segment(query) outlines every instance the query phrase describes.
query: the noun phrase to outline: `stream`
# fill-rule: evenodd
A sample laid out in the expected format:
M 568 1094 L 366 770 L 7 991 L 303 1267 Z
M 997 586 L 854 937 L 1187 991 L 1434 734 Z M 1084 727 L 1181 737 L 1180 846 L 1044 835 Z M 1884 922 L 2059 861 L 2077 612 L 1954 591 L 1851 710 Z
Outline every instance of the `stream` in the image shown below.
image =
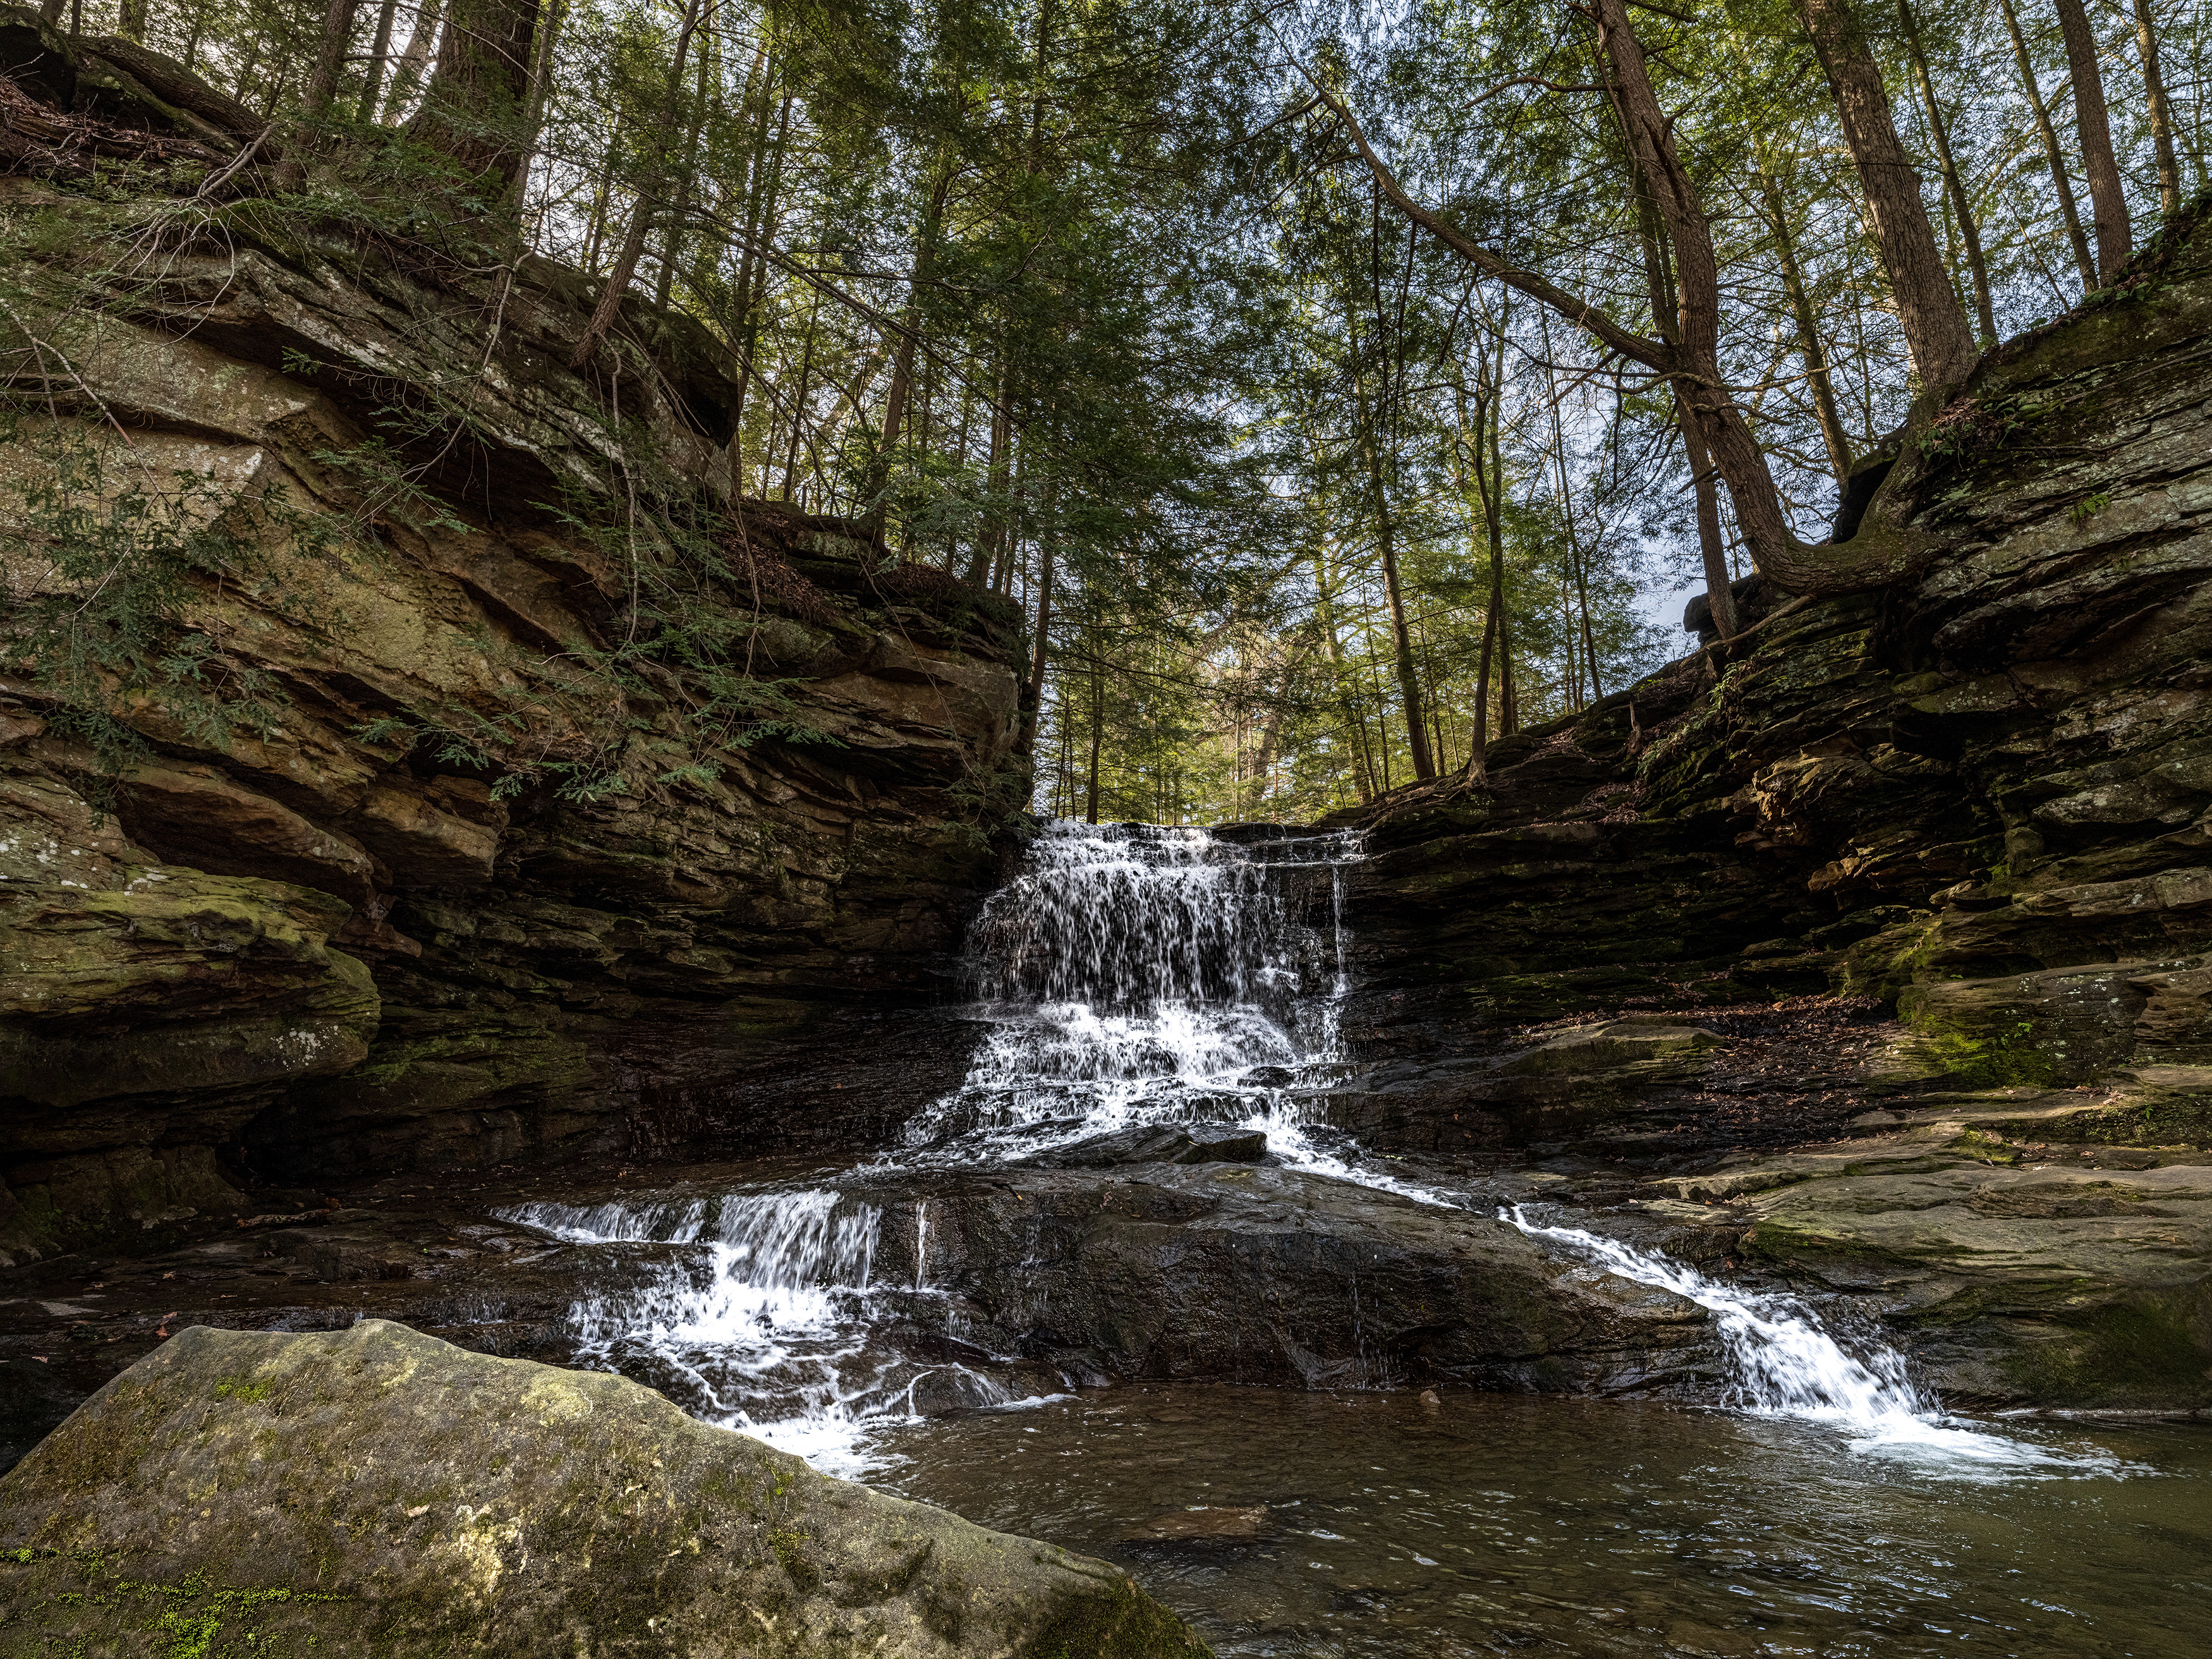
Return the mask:
M 1345 871 L 1361 856 L 1358 838 L 1052 823 L 971 932 L 977 1050 L 965 1083 L 912 1118 L 902 1145 L 844 1169 L 668 1185 L 599 1205 L 525 1202 L 496 1213 L 567 1247 L 587 1289 L 568 1312 L 575 1363 L 619 1370 L 659 1389 L 697 1416 L 754 1434 L 836 1473 L 1122 1561 L 1228 1653 L 2074 1654 L 2199 1652 L 2212 1543 L 2212 1440 L 2183 1428 L 1969 1422 L 1948 1418 L 1880 1334 L 1785 1294 L 1747 1289 L 1467 1188 L 1407 1180 L 1325 1124 L 1328 1091 L 1348 1073 L 1338 1016 L 1346 989 Z M 1726 1376 L 1698 1405 L 1364 1389 L 1348 1373 L 1315 1390 L 1122 1384 L 1004 1352 L 950 1285 L 941 1194 L 994 1170 L 1097 1167 L 1167 1153 L 1193 1162 L 1209 1141 L 1272 1166 L 1511 1226 L 1574 1269 L 1668 1292 L 1706 1309 Z

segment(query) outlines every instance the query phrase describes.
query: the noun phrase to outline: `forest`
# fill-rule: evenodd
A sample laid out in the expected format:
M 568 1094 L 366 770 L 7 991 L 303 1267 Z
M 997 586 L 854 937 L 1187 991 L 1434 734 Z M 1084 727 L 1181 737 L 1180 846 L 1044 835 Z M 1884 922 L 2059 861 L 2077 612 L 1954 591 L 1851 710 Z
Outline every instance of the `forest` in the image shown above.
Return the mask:
M 888 555 L 1006 597 L 1027 618 L 1036 811 L 1094 821 L 1304 821 L 1426 781 L 1479 779 L 1487 743 L 1593 703 L 1689 647 L 1677 612 L 1697 592 L 1724 635 L 1766 587 L 1796 592 L 1850 477 L 1889 455 L 1917 396 L 1941 400 L 1989 347 L 2108 295 L 2130 261 L 2205 183 L 2203 9 L 2179 0 L 1513 0 L 1347 7 L 1097 0 L 45 0 L 50 22 L 186 64 L 268 135 L 264 188 L 301 212 L 368 224 L 483 271 L 534 258 L 584 272 L 599 298 L 577 363 L 618 394 L 628 295 L 690 319 L 738 364 L 727 465 L 737 494 L 857 521 Z

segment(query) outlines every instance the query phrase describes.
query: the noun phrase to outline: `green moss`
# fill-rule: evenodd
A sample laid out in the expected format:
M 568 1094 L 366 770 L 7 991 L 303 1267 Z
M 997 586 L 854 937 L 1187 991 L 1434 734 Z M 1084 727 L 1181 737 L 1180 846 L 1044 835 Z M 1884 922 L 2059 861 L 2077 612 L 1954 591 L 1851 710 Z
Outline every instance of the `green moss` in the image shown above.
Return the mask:
M 2100 1309 L 2059 1335 L 2024 1346 L 2004 1362 L 2004 1369 L 2030 1399 L 2044 1405 L 2179 1407 L 2212 1401 L 2212 1346 L 2199 1332 L 2207 1328 L 2207 1294 L 2200 1289 L 2163 1294 L 2148 1293 Z
M 2049 1087 L 2057 1080 L 2057 1067 L 2038 1044 L 2033 1021 L 2022 1018 L 2004 1025 L 1992 1034 L 1976 1036 L 1954 1028 L 1923 1033 L 1928 1059 L 1946 1076 L 1972 1088 Z
M 217 1384 L 214 1391 L 216 1398 L 246 1403 L 258 1402 L 266 1398 L 271 1391 L 272 1385 L 265 1381 L 251 1382 L 226 1380 Z

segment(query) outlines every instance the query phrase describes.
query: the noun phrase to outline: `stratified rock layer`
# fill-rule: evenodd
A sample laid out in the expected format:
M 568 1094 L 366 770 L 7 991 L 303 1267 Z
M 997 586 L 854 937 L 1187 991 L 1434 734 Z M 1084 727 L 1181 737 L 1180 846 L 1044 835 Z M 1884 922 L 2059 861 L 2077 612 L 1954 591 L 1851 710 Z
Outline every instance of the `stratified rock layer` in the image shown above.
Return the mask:
M 1732 1068 L 1725 1044 L 1696 1039 L 1697 1010 L 1827 991 L 1894 999 L 1906 1029 L 1835 1093 L 1838 1119 L 1879 1095 L 2099 1086 L 2115 1109 L 2073 1122 L 2078 1139 L 2212 1142 L 2212 379 L 2201 345 L 2212 324 L 2212 211 L 2168 228 L 2129 281 L 2091 308 L 1993 352 L 1886 486 L 1888 514 L 1937 544 L 1909 577 L 1869 592 L 1812 601 L 1770 593 L 1758 624 L 1569 718 L 1494 745 L 1487 789 L 1459 798 L 1416 790 L 1370 813 L 1372 860 L 1356 871 L 1351 898 L 1363 988 L 1346 1029 L 1379 1066 L 1369 1086 L 1334 1103 L 1338 1118 L 1425 1148 L 1643 1142 L 1703 1152 L 1694 1113 L 1651 1098 Z M 1626 1013 L 1648 1024 L 1636 1066 L 1618 1051 Z
M 963 1659 L 1200 1659 L 1205 1646 L 1109 1564 L 974 1526 L 945 1512 L 816 1474 L 801 1460 L 690 1419 L 658 1395 L 621 1378 L 483 1357 L 384 1322 L 326 1336 L 186 1331 L 109 1384 L 0 1482 L 0 1638 L 14 1650 L 134 1650 L 150 1628 L 198 1652 L 282 1650 L 335 1655 L 629 1653 L 701 1659 L 774 1653 L 798 1659 L 877 1652 Z
M 217 234 L 168 248 L 155 276 L 116 288 L 97 272 L 52 331 L 71 353 L 70 375 L 47 383 L 29 355 L 9 359 L 36 407 L 0 468 L 0 592 L 27 599 L 52 568 L 37 552 L 46 456 L 202 480 L 240 548 L 229 571 L 185 571 L 182 629 L 222 674 L 260 676 L 267 717 L 211 727 L 154 696 L 118 702 L 140 749 L 114 774 L 28 680 L 0 681 L 0 1261 L 159 1247 L 244 1209 L 252 1184 L 726 1143 L 756 1147 L 865 1143 L 964 1070 L 964 1033 L 916 1012 L 939 997 L 965 918 L 999 872 L 1000 834 L 1027 790 L 1018 736 L 1019 614 L 1003 599 L 877 556 L 851 526 L 757 502 L 726 507 L 733 370 L 696 327 L 639 312 L 620 340 L 618 388 L 565 369 L 590 299 L 574 273 L 528 262 L 513 283 L 402 270 L 386 251 L 333 237 L 295 241 L 242 208 Z M 55 247 L 120 236 L 132 210 L 0 178 L 15 221 Z M 641 489 L 688 502 L 721 571 L 639 547 L 631 532 Z M 677 583 L 653 603 L 708 644 L 639 654 L 638 582 Z M 412 427 L 391 429 L 393 400 L 413 399 Z M 406 464 L 401 483 L 378 483 L 384 454 Z

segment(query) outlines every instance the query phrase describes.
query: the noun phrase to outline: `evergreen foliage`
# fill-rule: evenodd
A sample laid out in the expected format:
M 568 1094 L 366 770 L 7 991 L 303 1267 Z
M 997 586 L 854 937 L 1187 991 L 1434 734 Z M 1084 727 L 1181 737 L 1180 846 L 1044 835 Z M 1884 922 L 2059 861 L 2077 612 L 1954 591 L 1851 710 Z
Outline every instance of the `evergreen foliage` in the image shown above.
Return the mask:
M 2078 0 L 1720 0 L 1609 9 L 1522 1 L 1206 8 L 1136 0 L 58 0 L 45 15 L 85 40 L 113 35 L 176 61 L 268 128 L 269 167 L 243 198 L 191 208 L 279 238 L 346 228 L 457 280 L 493 281 L 526 255 L 574 268 L 599 310 L 578 362 L 602 374 L 652 307 L 687 319 L 738 364 L 728 459 L 738 494 L 852 520 L 890 556 L 1020 605 L 1036 643 L 1030 744 L 1040 811 L 1181 821 L 1311 817 L 1428 777 L 1478 782 L 1485 742 L 1612 694 L 1685 644 L 1668 614 L 1686 592 L 1749 572 L 1737 459 L 1703 468 L 1696 374 L 1655 368 L 1537 288 L 1579 296 L 1618 329 L 1672 348 L 1695 302 L 1696 263 L 1665 170 L 1693 185 L 1718 283 L 1717 397 L 1756 440 L 1789 534 L 1818 542 L 1850 468 L 1889 444 L 1919 391 L 1914 318 L 1957 319 L 1983 349 L 2082 302 L 2205 183 L 2202 10 L 2169 0 L 2083 8 Z M 11 550 L 11 650 L 107 750 L 129 749 L 115 699 L 155 696 L 215 724 L 266 718 L 266 692 L 184 615 L 191 580 L 254 580 L 234 516 L 211 480 L 131 478 L 112 445 L 47 455 L 27 502 L 41 545 Z M 815 741 L 738 638 L 707 638 L 686 592 L 745 580 L 699 507 L 656 503 L 638 629 L 591 672 L 623 683 L 678 661 L 713 686 L 695 750 L 641 763 L 617 741 L 541 759 L 577 792 L 708 778 L 718 744 Z M 1853 64 L 1872 64 L 1949 288 L 1917 294 L 1854 164 L 1866 134 L 1845 119 Z M 30 456 L 57 431 L 40 401 L 70 396 L 51 333 L 15 317 L 11 443 Z M 186 192 L 212 170 L 179 151 L 160 179 L 114 163 L 70 185 L 90 205 Z M 1636 137 L 1618 20 L 1631 25 L 1675 161 Z M 17 246 L 8 297 L 20 311 L 52 303 L 22 274 L 53 252 Z M 1505 279 L 1391 198 L 1389 182 L 1455 235 L 1539 283 Z M 107 211 L 96 237 L 143 249 L 147 227 Z

